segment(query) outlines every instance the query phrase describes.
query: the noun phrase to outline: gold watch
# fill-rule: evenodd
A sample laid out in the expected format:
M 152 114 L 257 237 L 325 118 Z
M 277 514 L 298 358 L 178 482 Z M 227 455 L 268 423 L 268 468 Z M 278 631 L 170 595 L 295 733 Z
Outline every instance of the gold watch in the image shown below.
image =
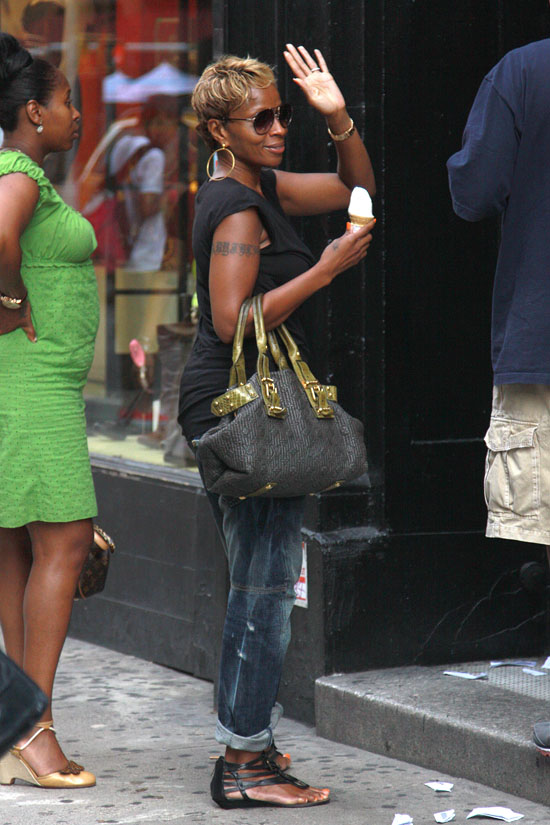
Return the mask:
M 327 127 L 328 133 L 332 140 L 337 142 L 344 141 L 351 137 L 355 131 L 355 127 L 353 119 L 350 116 L 350 125 L 347 130 L 340 134 L 334 134 L 331 129 Z
M 26 301 L 28 292 L 23 298 L 16 298 L 0 293 L 0 304 L 5 308 L 11 310 L 20 310 L 24 302 Z

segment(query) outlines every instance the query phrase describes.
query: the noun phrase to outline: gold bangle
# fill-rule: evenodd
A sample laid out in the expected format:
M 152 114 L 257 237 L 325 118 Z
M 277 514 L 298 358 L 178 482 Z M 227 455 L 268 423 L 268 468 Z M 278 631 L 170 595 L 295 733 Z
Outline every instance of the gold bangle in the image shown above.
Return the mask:
M 353 119 L 350 116 L 350 126 L 347 130 L 340 134 L 334 134 L 328 126 L 328 133 L 332 140 L 337 142 L 344 141 L 351 137 L 355 131 L 355 127 Z

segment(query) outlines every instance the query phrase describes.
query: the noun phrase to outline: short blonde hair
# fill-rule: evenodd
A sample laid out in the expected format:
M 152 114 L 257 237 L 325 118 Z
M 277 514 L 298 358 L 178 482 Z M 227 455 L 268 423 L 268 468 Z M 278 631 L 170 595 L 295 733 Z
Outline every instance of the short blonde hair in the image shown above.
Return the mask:
M 223 120 L 229 116 L 231 112 L 245 103 L 252 88 L 266 88 L 276 82 L 273 69 L 268 65 L 250 57 L 242 58 L 232 55 L 225 55 L 204 70 L 193 92 L 191 103 L 199 121 L 197 131 L 212 151 L 216 149 L 217 143 L 208 129 L 208 120 L 213 118 Z

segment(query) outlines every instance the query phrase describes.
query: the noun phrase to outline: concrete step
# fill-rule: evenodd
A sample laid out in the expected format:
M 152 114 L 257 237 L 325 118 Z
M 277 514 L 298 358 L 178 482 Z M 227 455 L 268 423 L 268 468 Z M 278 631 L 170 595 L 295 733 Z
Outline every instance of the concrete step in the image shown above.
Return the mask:
M 550 805 L 550 759 L 540 756 L 532 744 L 532 726 L 537 721 L 550 719 L 550 675 L 536 676 L 525 674 L 521 667 L 508 666 L 491 669 L 489 661 L 432 667 L 415 666 L 328 676 L 317 679 L 315 691 L 317 735 L 336 741 L 481 783 L 546 805 Z M 472 681 L 444 675 L 445 670 L 475 673 L 487 672 L 489 679 Z M 541 659 L 537 663 L 538 669 L 545 660 Z

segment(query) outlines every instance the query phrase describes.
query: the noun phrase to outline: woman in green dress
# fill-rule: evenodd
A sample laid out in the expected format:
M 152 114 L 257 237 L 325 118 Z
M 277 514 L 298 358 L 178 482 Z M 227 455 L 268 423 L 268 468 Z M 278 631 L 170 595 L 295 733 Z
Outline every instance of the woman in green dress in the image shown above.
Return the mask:
M 66 758 L 57 741 L 52 724 L 51 699 L 55 673 L 67 631 L 78 576 L 93 539 L 92 519 L 97 511 L 87 447 L 82 390 L 91 364 L 98 321 L 98 302 L 95 275 L 89 258 L 96 245 L 92 225 L 60 199 L 41 168 L 47 153 L 69 150 L 77 138 L 80 116 L 72 104 L 70 88 L 64 75 L 48 62 L 34 58 L 9 35 L 0 32 L 0 123 L 5 135 L 0 160 L 0 618 L 6 651 L 39 684 L 51 702 L 40 723 L 0 761 L 0 784 L 11 784 L 18 778 L 43 787 L 68 788 L 95 785 L 95 776 Z

